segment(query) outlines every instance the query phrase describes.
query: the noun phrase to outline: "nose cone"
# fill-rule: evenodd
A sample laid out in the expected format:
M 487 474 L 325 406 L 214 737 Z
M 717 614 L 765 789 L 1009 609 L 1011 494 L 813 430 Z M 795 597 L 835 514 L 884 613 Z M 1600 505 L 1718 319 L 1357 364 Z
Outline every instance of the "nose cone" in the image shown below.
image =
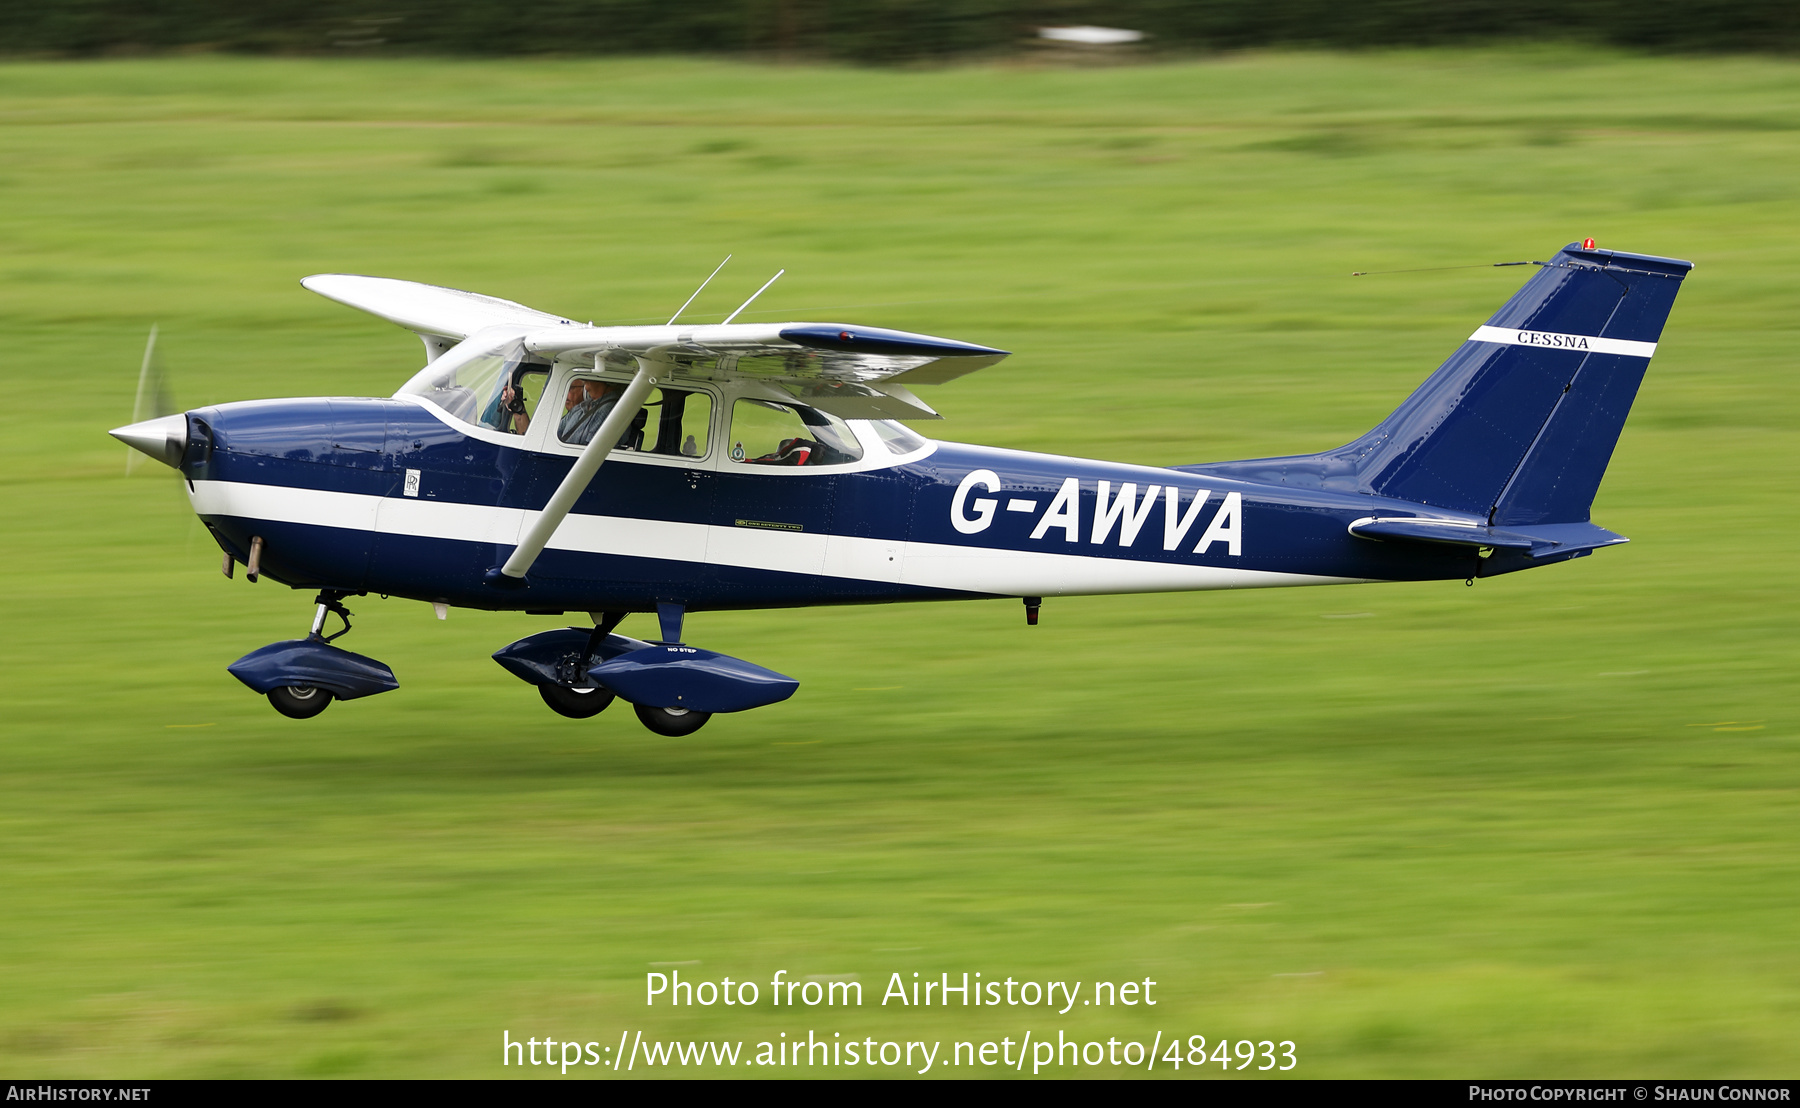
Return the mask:
M 166 465 L 178 468 L 187 445 L 187 420 L 185 414 L 177 414 L 136 423 L 111 430 L 109 434 L 125 444 Z

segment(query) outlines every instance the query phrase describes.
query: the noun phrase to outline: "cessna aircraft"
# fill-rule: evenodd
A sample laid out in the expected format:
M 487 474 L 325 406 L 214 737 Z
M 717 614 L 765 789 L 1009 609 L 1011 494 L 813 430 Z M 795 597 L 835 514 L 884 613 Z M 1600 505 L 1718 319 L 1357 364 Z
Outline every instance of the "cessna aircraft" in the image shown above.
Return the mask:
M 590 717 L 622 697 L 657 734 L 689 735 L 717 713 L 747 710 L 791 697 L 795 679 L 681 641 L 687 611 L 1006 597 L 1022 598 L 1029 624 L 1046 596 L 1490 577 L 1576 558 L 1628 540 L 1589 522 L 1590 506 L 1690 261 L 1596 249 L 1591 239 L 1562 249 L 1386 419 L 1353 443 L 1314 454 L 1159 468 L 930 440 L 902 422 L 940 418 L 915 392 L 1001 361 L 1006 350 L 917 334 L 834 322 L 594 327 L 480 294 L 379 277 L 319 274 L 303 286 L 418 333 L 427 363 L 389 399 L 308 398 L 233 402 L 131 424 L 110 434 L 181 472 L 191 504 L 224 552 L 223 569 L 318 591 L 310 634 L 246 654 L 228 670 L 291 718 L 398 686 L 389 666 L 330 644 L 350 628 L 345 598 L 373 592 L 449 607 L 590 615 L 593 625 L 537 633 L 498 650 L 493 657 L 564 716 Z M 632 612 L 658 616 L 656 642 L 615 633 Z

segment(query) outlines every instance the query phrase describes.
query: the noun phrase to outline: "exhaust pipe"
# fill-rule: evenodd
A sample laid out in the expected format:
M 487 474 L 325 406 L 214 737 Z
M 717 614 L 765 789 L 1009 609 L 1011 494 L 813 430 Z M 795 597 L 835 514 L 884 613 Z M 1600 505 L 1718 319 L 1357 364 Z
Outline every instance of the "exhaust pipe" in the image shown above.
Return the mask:
M 108 433 L 114 438 L 163 464 L 178 469 L 187 446 L 188 428 L 186 414 L 177 414 L 157 418 L 113 429 Z

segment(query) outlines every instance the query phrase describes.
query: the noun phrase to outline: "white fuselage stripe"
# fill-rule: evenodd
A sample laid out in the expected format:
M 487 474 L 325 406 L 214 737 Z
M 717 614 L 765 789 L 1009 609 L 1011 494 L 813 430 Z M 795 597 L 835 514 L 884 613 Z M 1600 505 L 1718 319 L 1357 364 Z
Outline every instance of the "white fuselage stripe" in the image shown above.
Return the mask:
M 1009 596 L 1044 596 L 1223 589 L 1347 583 L 1361 579 L 1055 553 L 707 525 L 645 519 L 570 514 L 547 545 L 547 549 L 700 563 Z M 236 482 L 194 481 L 190 499 L 196 513 L 448 540 L 513 545 L 529 513 L 522 509 Z
M 1656 343 L 1537 331 L 1495 327 L 1483 325 L 1475 330 L 1469 341 L 1488 342 L 1537 348 L 1564 350 L 1575 353 L 1598 353 L 1650 358 L 1655 354 Z

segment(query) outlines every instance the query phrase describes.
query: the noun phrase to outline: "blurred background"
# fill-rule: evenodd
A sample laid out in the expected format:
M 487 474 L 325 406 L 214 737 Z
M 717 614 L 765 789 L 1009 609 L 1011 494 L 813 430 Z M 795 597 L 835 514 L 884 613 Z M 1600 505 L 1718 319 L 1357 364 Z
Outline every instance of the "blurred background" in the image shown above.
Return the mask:
M 1145 48 L 1178 52 L 1284 45 L 1355 47 L 1559 40 L 1675 51 L 1785 51 L 1800 46 L 1800 10 L 1780 0 L 1370 0 L 1352 5 L 1323 0 L 1041 0 L 1035 3 L 1004 0 L 689 0 L 673 5 L 649 0 L 541 0 L 505 6 L 474 0 L 275 0 L 251 6 L 220 0 L 66 0 L 55 5 L 5 0 L 0 6 L 9 34 L 5 52 L 105 53 L 119 50 L 220 49 L 248 52 L 390 52 L 498 55 L 579 52 L 605 54 L 742 54 L 889 63 L 1011 53 L 1045 26 L 1105 26 L 1142 32 Z
M 1114 1036 L 1295 1040 L 1303 1076 L 1791 1076 L 1800 987 L 1792 924 L 1800 904 L 1800 734 L 1795 717 L 1796 298 L 1800 285 L 1800 77 L 1791 4 L 973 4 L 417 5 L 6 4 L 0 81 L 0 367 L 15 413 L 0 441 L 0 555 L 11 571 L 0 653 L 0 1072 L 37 1076 L 497 1076 L 500 1033 L 613 1042 L 623 1030 L 661 1038 Z M 1052 601 L 1029 630 L 1015 601 L 693 616 L 691 638 L 799 677 L 794 700 L 662 740 L 616 709 L 586 722 L 555 717 L 486 655 L 555 621 L 357 597 L 353 647 L 392 664 L 403 688 L 296 724 L 223 672 L 248 649 L 304 632 L 311 595 L 218 576 L 218 554 L 166 469 L 138 467 L 104 431 L 131 419 L 148 332 L 177 407 L 277 395 L 388 395 L 419 366 L 413 336 L 300 290 L 315 271 L 375 273 L 473 289 L 596 322 L 663 320 L 727 252 L 737 257 L 692 310 L 721 317 L 779 267 L 789 272 L 744 318 L 838 320 L 943 334 L 1016 351 L 1005 363 L 931 392 L 937 437 L 1162 465 L 1328 449 L 1372 427 L 1519 286 L 1523 269 L 1404 270 L 1539 258 L 1588 235 L 1605 247 L 1695 259 L 1594 511 L 1634 543 L 1588 559 L 1487 581 Z M 898 1011 L 873 1004 L 890 972 L 1160 982 L 1156 1009 Z M 857 975 L 871 1003 L 836 1014 L 643 1007 L 644 973 L 672 963 L 698 978 Z M 1037 27 L 1096 23 L 1145 33 L 1107 46 L 1040 38 Z

